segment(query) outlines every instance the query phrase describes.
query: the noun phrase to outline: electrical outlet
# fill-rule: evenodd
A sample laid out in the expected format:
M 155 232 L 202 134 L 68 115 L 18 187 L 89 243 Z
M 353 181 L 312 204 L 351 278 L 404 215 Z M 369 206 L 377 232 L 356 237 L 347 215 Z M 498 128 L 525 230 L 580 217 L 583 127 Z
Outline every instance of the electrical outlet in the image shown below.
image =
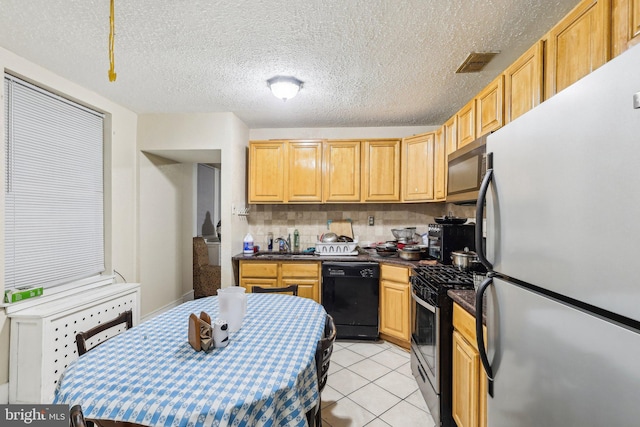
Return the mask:
M 369 216 L 368 219 L 368 225 L 370 226 L 374 226 L 374 216 Z

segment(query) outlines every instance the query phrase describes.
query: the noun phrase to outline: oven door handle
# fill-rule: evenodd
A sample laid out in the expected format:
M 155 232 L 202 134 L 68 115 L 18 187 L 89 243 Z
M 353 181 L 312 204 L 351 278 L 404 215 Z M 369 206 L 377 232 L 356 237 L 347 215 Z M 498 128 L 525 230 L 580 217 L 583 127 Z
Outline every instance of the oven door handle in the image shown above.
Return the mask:
M 488 358 L 487 352 L 485 348 L 484 330 L 482 321 L 483 317 L 483 297 L 486 290 L 493 282 L 493 277 L 491 272 L 484 281 L 479 286 L 476 295 L 475 306 L 476 314 L 475 323 L 476 329 L 476 337 L 479 356 L 488 379 L 488 392 L 493 398 L 493 389 L 494 373 Z
M 436 310 L 437 309 L 433 306 L 429 304 L 422 299 L 417 296 L 413 290 L 412 291 L 412 297 L 417 303 L 431 312 L 435 314 Z

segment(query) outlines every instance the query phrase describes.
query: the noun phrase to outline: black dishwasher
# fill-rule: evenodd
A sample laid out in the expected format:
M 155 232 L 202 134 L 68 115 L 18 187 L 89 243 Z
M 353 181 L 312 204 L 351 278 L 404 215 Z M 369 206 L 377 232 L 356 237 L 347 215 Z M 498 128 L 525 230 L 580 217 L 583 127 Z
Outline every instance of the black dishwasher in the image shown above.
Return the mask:
M 379 263 L 365 262 L 322 262 L 322 304 L 327 312 L 333 317 L 336 325 L 338 339 L 351 339 L 374 340 L 378 339 L 378 331 L 379 319 L 378 315 L 379 299 Z

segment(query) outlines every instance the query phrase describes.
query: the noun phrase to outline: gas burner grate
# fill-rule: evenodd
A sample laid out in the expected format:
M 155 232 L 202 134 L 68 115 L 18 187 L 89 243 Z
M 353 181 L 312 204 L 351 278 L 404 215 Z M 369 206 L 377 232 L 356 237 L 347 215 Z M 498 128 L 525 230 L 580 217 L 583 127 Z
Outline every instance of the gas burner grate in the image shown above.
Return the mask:
M 458 289 L 469 289 L 473 287 L 473 278 L 472 273 L 459 270 L 458 268 L 448 265 L 436 265 L 432 266 L 415 267 L 414 270 L 416 276 L 423 280 L 420 280 L 435 288 L 444 287 Z

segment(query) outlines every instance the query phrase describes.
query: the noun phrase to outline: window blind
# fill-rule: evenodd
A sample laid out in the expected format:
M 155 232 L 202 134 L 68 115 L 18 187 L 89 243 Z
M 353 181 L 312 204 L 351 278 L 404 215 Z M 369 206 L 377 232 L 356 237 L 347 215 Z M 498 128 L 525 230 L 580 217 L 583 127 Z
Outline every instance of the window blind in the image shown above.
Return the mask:
M 103 118 L 101 114 L 9 75 L 5 73 L 5 115 L 6 171 L 5 194 L 5 288 L 40 286 L 49 287 L 97 275 L 104 271 L 103 155 Z

